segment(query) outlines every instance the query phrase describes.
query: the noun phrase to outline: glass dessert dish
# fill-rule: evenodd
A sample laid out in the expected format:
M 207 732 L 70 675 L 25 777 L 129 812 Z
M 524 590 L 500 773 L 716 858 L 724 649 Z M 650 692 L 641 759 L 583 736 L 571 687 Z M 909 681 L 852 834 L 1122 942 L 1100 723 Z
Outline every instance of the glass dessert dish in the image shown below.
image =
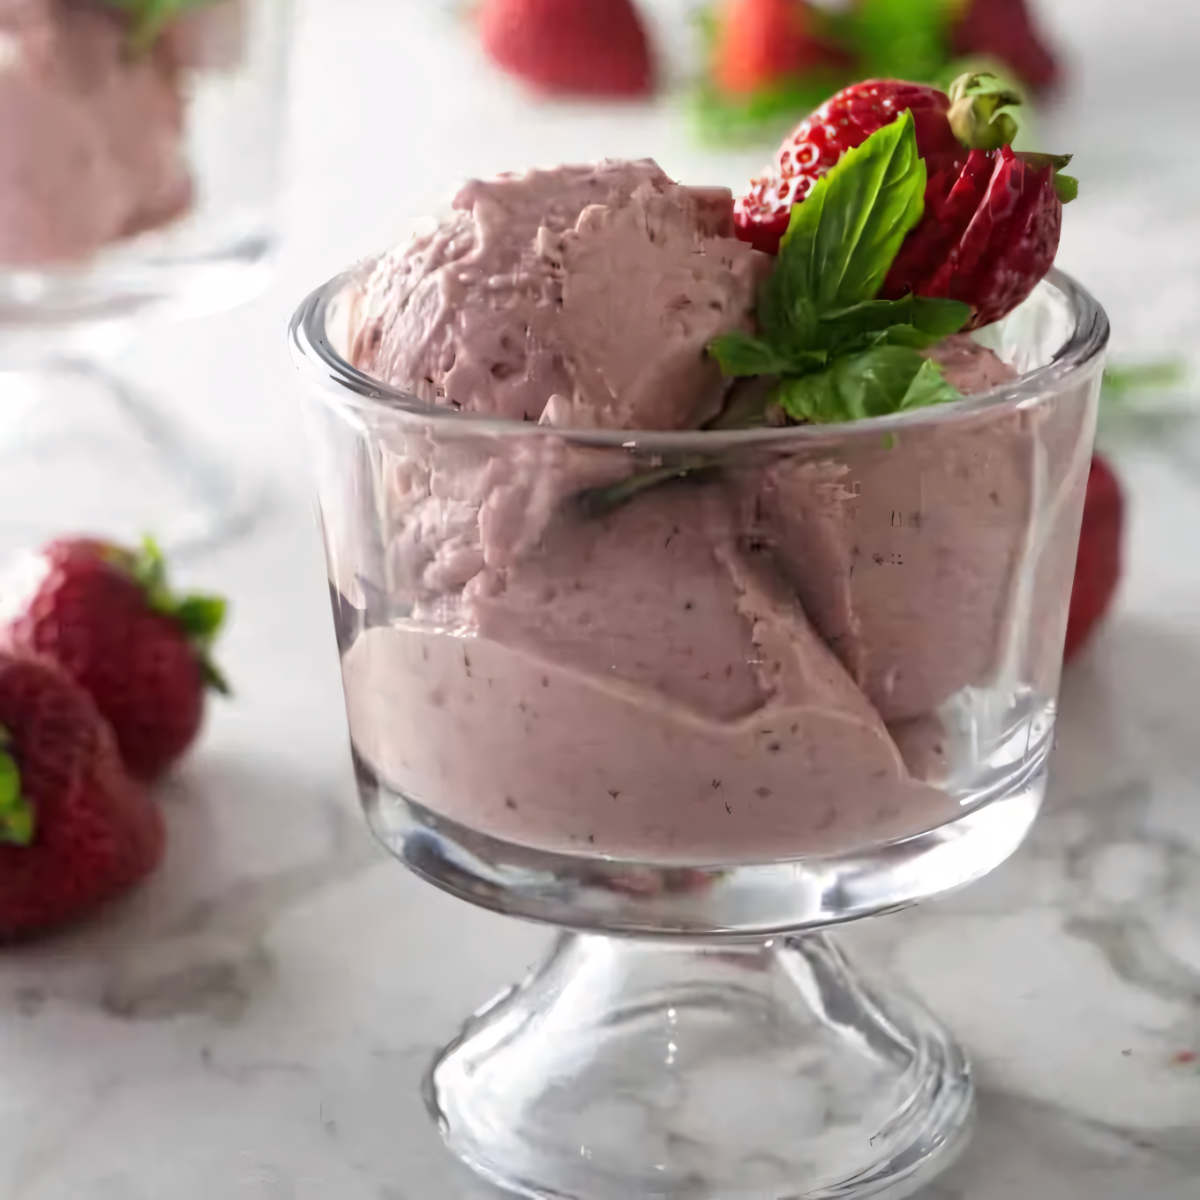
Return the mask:
M 255 294 L 266 281 L 276 232 L 292 0 L 215 0 L 178 8 L 133 0 L 24 0 L 0 13 L 0 386 L 4 394 L 5 516 L 0 534 L 9 545 L 82 523 L 98 532 L 129 538 L 152 524 L 171 545 L 203 543 L 245 520 L 253 490 L 151 398 L 140 394 L 114 372 L 114 358 L 154 319 L 189 317 L 230 308 Z M 35 507 L 15 499 L 35 494 L 44 500 Z
M 290 334 L 301 371 L 359 790 L 372 830 L 413 871 L 462 900 L 566 929 L 541 967 L 476 1013 L 430 1068 L 425 1099 L 451 1150 L 490 1181 L 526 1197 L 720 1197 L 724 1200 L 909 1195 L 952 1158 L 970 1124 L 970 1069 L 952 1037 L 917 1001 L 859 974 L 824 929 L 909 904 L 979 879 L 1018 847 L 1042 801 L 1107 322 L 1096 302 L 1067 276 L 1053 271 L 1018 309 L 978 334 L 1017 375 L 968 399 L 856 423 L 671 433 L 560 427 L 447 411 L 379 383 L 351 365 L 347 311 L 369 264 L 320 288 L 298 309 Z

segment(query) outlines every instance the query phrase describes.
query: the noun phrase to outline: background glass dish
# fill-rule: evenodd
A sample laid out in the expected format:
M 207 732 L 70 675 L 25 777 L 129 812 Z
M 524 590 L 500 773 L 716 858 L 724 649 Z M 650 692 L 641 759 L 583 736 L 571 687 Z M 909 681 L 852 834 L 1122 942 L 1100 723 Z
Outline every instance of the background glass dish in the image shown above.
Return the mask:
M 854 425 L 707 433 L 558 430 L 434 411 L 361 375 L 343 360 L 345 275 L 311 295 L 292 322 L 293 345 L 301 364 L 356 770 L 369 822 L 386 845 L 420 875 L 471 902 L 578 930 L 643 939 L 568 936 L 523 984 L 478 1014 L 430 1070 L 426 1097 L 452 1149 L 484 1175 L 524 1195 L 787 1197 L 907 1195 L 946 1162 L 968 1125 L 970 1077 L 954 1042 L 918 1004 L 862 982 L 816 929 L 939 894 L 988 872 L 1018 846 L 1041 804 L 1107 322 L 1092 298 L 1057 272 L 986 338 L 1021 378 L 960 403 Z M 718 710 L 729 684 L 703 682 L 723 619 L 758 583 L 715 597 L 703 593 L 712 558 L 766 564 L 780 612 L 796 599 L 888 725 L 844 743 L 823 710 L 853 711 L 855 688 L 812 693 L 814 673 L 789 682 L 791 650 L 814 642 L 807 620 L 758 621 L 745 661 L 713 660 L 757 679 L 772 700 L 749 716 Z M 569 607 L 574 583 L 588 596 L 618 567 L 633 537 L 662 541 L 621 584 L 668 653 L 653 676 L 640 677 L 622 604 L 579 613 Z M 461 578 L 505 550 L 501 600 L 482 586 L 463 608 Z M 856 629 L 841 626 L 842 602 L 821 589 L 830 580 L 849 591 Z M 447 559 L 413 558 L 431 529 Z M 517 539 L 495 533 L 516 506 Z M 586 621 L 547 620 L 555 602 Z M 631 479 L 653 484 L 610 506 Z M 872 654 L 855 658 L 856 630 Z
M 152 319 L 190 317 L 233 307 L 257 293 L 267 282 L 277 231 L 287 104 L 287 67 L 292 18 L 292 0 L 221 0 L 183 15 L 162 37 L 178 42 L 178 86 L 182 101 L 183 153 L 191 197 L 177 218 L 67 261 L 0 261 L 0 386 L 5 402 L 0 434 L 6 500 L 0 538 L 12 546 L 73 525 L 128 538 L 151 524 L 173 545 L 207 542 L 246 518 L 252 490 L 246 480 L 234 477 L 192 429 L 184 429 L 150 397 L 142 396 L 113 374 L 113 360 Z M 93 497 L 89 512 L 58 511 L 55 498 L 69 492 Z M 74 152 L 49 137 L 37 152 L 50 158 Z M 35 513 L 14 498 L 35 493 L 47 499 Z M 71 489 L 55 487 L 55 475 L 72 480 Z

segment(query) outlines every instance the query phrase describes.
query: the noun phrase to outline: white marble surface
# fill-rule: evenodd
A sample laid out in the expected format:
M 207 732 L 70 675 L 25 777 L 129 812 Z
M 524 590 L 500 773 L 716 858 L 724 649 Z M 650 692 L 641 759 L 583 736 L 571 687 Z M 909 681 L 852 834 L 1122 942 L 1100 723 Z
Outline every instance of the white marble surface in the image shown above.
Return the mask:
M 251 309 L 163 333 L 138 356 L 139 376 L 170 393 L 235 456 L 270 480 L 271 504 L 249 536 L 194 565 L 195 579 L 225 584 L 236 616 L 222 653 L 239 695 L 215 711 L 203 746 L 163 793 L 172 838 L 165 868 L 142 892 L 69 935 L 0 955 L 0 1195 L 7 1200 L 438 1200 L 484 1194 L 446 1160 L 417 1100 L 416 1082 L 429 1056 L 469 1008 L 531 964 L 547 935 L 469 908 L 416 883 L 371 844 L 355 808 L 324 584 L 281 329 L 301 291 L 435 202 L 459 176 L 530 161 L 649 151 L 681 175 L 736 181 L 762 152 L 710 155 L 690 145 L 670 104 L 646 111 L 535 105 L 483 72 L 444 5 L 418 0 L 313 0 L 304 8 L 295 105 L 297 187 L 278 285 Z M 1200 432 L 1187 416 L 1125 428 L 1113 446 L 1133 494 L 1128 576 L 1113 620 L 1067 678 L 1052 792 L 1038 830 L 1014 860 L 968 892 L 846 934 L 927 997 L 970 1048 L 981 1085 L 980 1128 L 965 1157 L 924 1200 L 1185 1200 L 1200 1195 L 1200 646 Z M 1075 148 L 1085 192 L 1072 213 L 1062 259 L 1110 303 L 1125 355 L 1193 345 L 1200 332 L 1200 234 L 1187 211 L 1197 192 L 1196 18 L 1190 4 L 1160 0 L 1131 9 L 1112 0 L 1058 0 L 1051 16 L 1076 45 L 1076 92 L 1043 126 L 1048 148 Z

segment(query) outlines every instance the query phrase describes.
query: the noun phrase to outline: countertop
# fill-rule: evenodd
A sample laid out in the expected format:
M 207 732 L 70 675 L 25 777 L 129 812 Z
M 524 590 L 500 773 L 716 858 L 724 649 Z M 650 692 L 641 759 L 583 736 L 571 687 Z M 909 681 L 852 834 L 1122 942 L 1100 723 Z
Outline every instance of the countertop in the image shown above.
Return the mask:
M 302 4 L 293 111 L 295 179 L 277 282 L 248 308 L 156 332 L 135 349 L 129 368 L 261 485 L 264 500 L 251 530 L 186 565 L 191 581 L 221 585 L 232 597 L 234 621 L 221 650 L 237 699 L 215 705 L 203 744 L 161 792 L 171 838 L 165 866 L 143 890 L 72 932 L 0 956 L 0 1188 L 4 1200 L 436 1200 L 485 1196 L 444 1154 L 415 1091 L 428 1058 L 468 1011 L 533 964 L 548 932 L 472 909 L 418 883 L 371 842 L 356 807 L 323 570 L 282 327 L 301 293 L 353 257 L 392 240 L 406 219 L 435 205 L 461 176 L 524 163 L 650 152 L 681 177 L 736 183 L 770 148 L 714 153 L 687 140 L 685 118 L 669 100 L 646 108 L 535 103 L 480 64 L 451 5 L 406 0 Z M 1200 1189 L 1200 422 L 1187 396 L 1150 401 L 1106 435 L 1131 497 L 1126 577 L 1113 618 L 1066 676 L 1050 794 L 1037 830 L 1011 862 L 968 891 L 839 935 L 922 994 L 966 1043 L 979 1079 L 979 1128 L 965 1156 L 922 1200 L 1194 1200 Z M 1186 210 L 1199 185 L 1192 5 L 1063 0 L 1043 7 L 1073 50 L 1073 90 L 1038 122 L 1047 149 L 1075 149 L 1085 191 L 1070 213 L 1061 261 L 1110 305 L 1121 359 L 1192 350 L 1200 336 L 1200 228 Z M 656 5 L 669 31 L 682 5 Z

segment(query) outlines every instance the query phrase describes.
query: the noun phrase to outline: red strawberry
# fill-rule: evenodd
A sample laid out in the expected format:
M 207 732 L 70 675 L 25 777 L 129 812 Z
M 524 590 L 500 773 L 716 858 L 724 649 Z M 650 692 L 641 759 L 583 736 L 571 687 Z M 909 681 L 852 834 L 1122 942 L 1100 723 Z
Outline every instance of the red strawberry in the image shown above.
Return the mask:
M 198 595 L 177 598 L 168 589 L 163 558 L 149 540 L 137 553 L 94 539 L 78 538 L 53 542 L 36 555 L 24 596 L 9 591 L 6 601 L 17 614 L 2 635 L 11 647 L 41 653 L 55 659 L 89 694 L 112 725 L 127 768 L 137 777 L 150 781 L 164 772 L 193 742 L 202 721 L 206 686 L 226 690 L 222 679 L 207 654 L 224 617 L 225 603 L 217 597 Z
M 820 35 L 817 12 L 804 0 L 727 0 L 719 15 L 712 67 L 715 82 L 724 93 L 745 96 L 792 76 L 806 74 L 816 69 L 847 66 L 850 60 L 843 50 Z
M 646 30 L 630 0 L 484 0 L 478 16 L 483 45 L 488 54 L 501 66 L 546 92 L 625 96 L 649 94 L 653 89 L 654 72 Z
M 161 857 L 164 834 L 158 809 L 123 770 L 112 732 L 86 693 L 49 660 L 0 652 L 0 933 L 0 941 L 14 939 L 66 922 L 119 895 L 152 871 Z
M 1062 204 L 1054 171 L 1067 160 L 1050 156 L 1014 153 L 1010 144 L 1017 128 L 1010 115 L 997 111 L 1018 101 L 1014 94 L 988 86 L 985 76 L 963 76 L 947 95 L 932 88 L 891 80 L 875 80 L 852 85 L 826 102 L 785 140 L 770 171 L 756 179 L 734 208 L 738 237 L 774 254 L 790 218 L 791 209 L 846 151 L 858 145 L 906 108 L 913 112 L 918 147 L 927 169 L 924 217 L 905 239 L 880 292 L 882 298 L 897 298 L 908 292 L 963 300 L 975 309 L 968 328 L 994 323 L 1023 300 L 1054 262 L 1061 230 Z
M 773 165 L 752 181 L 748 190 L 735 204 L 735 220 L 738 236 L 769 253 L 775 253 L 788 223 L 793 205 L 803 200 L 815 182 L 831 168 L 847 150 L 852 149 L 906 110 L 913 112 L 919 151 L 929 164 L 953 160 L 965 154 L 948 121 L 950 99 L 936 88 L 895 80 L 867 80 L 841 90 L 803 121 L 784 139 Z
M 975 310 L 970 325 L 977 328 L 1000 319 L 1025 299 L 1054 262 L 1061 233 L 1062 205 L 1055 188 L 1053 165 L 1036 166 L 1004 146 L 988 154 L 974 150 L 975 163 L 968 158 L 944 203 L 939 204 L 938 186 L 926 190 L 926 216 L 905 242 L 879 293 L 886 298 L 896 298 L 908 292 L 931 296 L 944 296 L 970 303 Z M 955 189 L 961 185 L 961 194 L 956 202 Z
M 1121 571 L 1121 545 L 1124 503 L 1119 483 L 1109 464 L 1097 454 L 1092 461 L 1087 487 L 1077 560 L 1066 634 L 1065 657 L 1069 659 L 1081 648 L 1110 606 Z
M 1035 25 L 1026 0 L 967 0 L 951 32 L 952 49 L 956 55 L 989 57 L 1001 61 L 1030 86 L 1039 90 L 1051 88 L 1059 81 L 1059 65 Z

